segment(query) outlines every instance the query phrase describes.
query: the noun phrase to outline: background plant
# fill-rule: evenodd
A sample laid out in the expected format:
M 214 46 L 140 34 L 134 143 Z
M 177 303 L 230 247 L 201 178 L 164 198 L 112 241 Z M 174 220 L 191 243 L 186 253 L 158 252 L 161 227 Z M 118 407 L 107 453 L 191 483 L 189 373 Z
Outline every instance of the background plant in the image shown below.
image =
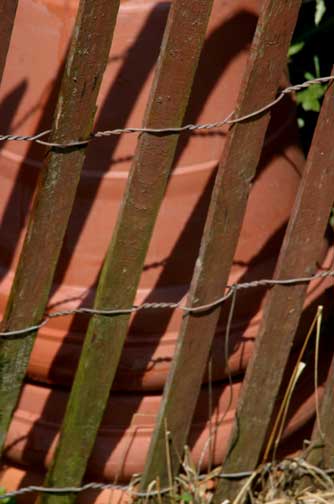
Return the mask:
M 332 36 L 334 28 L 334 0 L 304 0 L 301 8 L 300 15 L 289 52 L 289 68 L 290 78 L 293 83 L 297 83 L 317 77 L 329 75 L 334 61 L 332 47 Z M 298 115 L 298 122 L 300 129 L 302 144 L 306 154 L 309 147 L 324 93 L 326 89 L 325 85 L 317 84 L 297 93 Z

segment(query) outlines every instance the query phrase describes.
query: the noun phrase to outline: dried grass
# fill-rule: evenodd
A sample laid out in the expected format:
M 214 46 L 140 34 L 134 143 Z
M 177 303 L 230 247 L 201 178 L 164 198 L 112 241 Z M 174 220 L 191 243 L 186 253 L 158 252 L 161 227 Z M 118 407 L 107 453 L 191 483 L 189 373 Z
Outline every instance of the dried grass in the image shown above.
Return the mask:
M 233 501 L 223 500 L 221 504 L 334 504 L 334 469 L 325 470 L 310 464 L 303 458 L 289 458 L 275 464 L 269 463 L 260 467 L 240 483 L 240 491 Z M 175 478 L 172 491 L 168 493 L 164 492 L 146 500 L 146 502 L 162 504 L 161 502 L 199 504 L 210 504 L 213 498 L 216 485 L 222 475 L 222 468 L 218 467 L 206 475 L 199 475 L 187 452 L 183 466 L 184 473 Z M 150 492 L 160 489 L 157 483 L 151 487 Z
M 250 477 L 232 504 L 260 503 L 275 504 L 298 503 L 303 504 L 328 503 L 334 503 L 334 480 L 332 476 L 333 471 L 327 471 L 312 465 L 302 458 L 287 459 L 277 464 L 267 465 L 254 472 L 255 476 Z
M 320 305 L 306 336 L 281 403 L 274 426 L 265 449 L 263 464 L 245 478 L 240 479 L 240 489 L 233 501 L 224 500 L 219 504 L 334 504 L 334 468 L 325 470 L 307 462 L 308 454 L 312 448 L 313 442 L 308 446 L 301 457 L 288 458 L 279 462 L 267 462 L 270 453 L 274 459 L 286 421 L 287 412 L 296 383 L 305 365 L 302 360 L 314 330 L 316 329 L 314 379 L 316 406 L 316 422 L 319 432 L 321 432 L 318 392 L 319 347 L 323 310 Z M 148 490 L 159 495 L 139 500 L 144 504 L 155 502 L 161 504 L 166 503 L 210 504 L 213 499 L 215 488 L 219 480 L 228 476 L 223 474 L 223 467 L 218 467 L 204 475 L 200 473 L 201 462 L 197 466 L 192 462 L 189 450 L 185 446 L 185 458 L 181 463 L 183 471 L 176 477 L 172 477 L 171 466 L 168 471 L 169 479 L 169 489 L 160 490 L 159 482 L 152 482 Z M 170 462 L 169 444 L 166 440 L 167 466 Z M 166 424 L 166 437 L 170 435 Z M 229 337 L 229 329 L 227 329 L 226 342 Z M 232 317 L 233 308 L 230 313 L 229 322 Z M 209 445 L 209 441 L 205 446 L 204 452 Z M 223 417 L 229 409 L 229 405 Z

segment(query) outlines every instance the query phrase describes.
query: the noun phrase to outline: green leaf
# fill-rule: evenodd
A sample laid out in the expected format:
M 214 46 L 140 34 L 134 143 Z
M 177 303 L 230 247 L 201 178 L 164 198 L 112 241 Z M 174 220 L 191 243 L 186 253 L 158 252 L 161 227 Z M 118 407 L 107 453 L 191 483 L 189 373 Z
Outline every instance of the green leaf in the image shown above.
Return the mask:
M 326 11 L 326 9 L 325 0 L 316 0 L 316 4 L 315 15 L 314 19 L 315 25 L 319 25 Z
M 325 92 L 326 87 L 319 84 L 315 84 L 297 93 L 297 103 L 300 104 L 305 111 L 309 111 L 320 112 L 321 100 Z
M 308 72 L 307 71 L 304 75 L 305 79 L 307 80 L 311 80 L 315 79 L 315 77 L 312 73 Z
M 331 209 L 331 210 L 329 222 L 331 227 L 334 228 L 334 208 Z
M 299 117 L 297 120 L 298 126 L 300 129 L 304 127 L 305 126 L 305 122 L 303 118 Z
M 288 57 L 290 57 L 300 52 L 303 48 L 305 44 L 303 41 L 291 45 L 288 51 Z
M 319 58 L 316 54 L 313 59 L 314 61 L 315 72 L 316 78 L 319 78 L 320 76 L 320 65 Z
M 189 493 L 186 492 L 184 493 L 180 496 L 180 500 L 187 503 L 192 502 L 193 498 L 193 496 Z
M 0 502 L 2 504 L 16 504 L 16 500 L 15 497 L 7 497 L 9 498 L 1 499 Z M 0 487 L 0 495 L 4 495 L 7 491 L 4 487 Z

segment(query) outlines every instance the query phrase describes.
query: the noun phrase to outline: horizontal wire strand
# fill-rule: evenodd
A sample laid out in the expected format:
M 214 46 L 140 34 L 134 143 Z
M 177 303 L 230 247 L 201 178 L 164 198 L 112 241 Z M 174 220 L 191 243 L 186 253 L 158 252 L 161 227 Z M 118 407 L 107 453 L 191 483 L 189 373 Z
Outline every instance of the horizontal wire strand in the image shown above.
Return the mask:
M 203 313 L 218 307 L 231 297 L 234 291 L 262 287 L 271 287 L 277 285 L 286 286 L 307 283 L 319 279 L 334 277 L 334 270 L 320 271 L 310 276 L 285 279 L 265 279 L 255 280 L 251 282 L 237 283 L 227 287 L 227 293 L 221 297 L 208 303 L 197 306 L 190 306 L 182 305 L 181 302 L 157 302 L 145 303 L 127 308 L 111 308 L 99 309 L 84 307 L 47 313 L 45 317 L 40 323 L 15 330 L 0 332 L 0 339 L 12 338 L 22 336 L 27 336 L 32 333 L 37 331 L 44 326 L 51 320 L 55 318 L 72 315 L 111 316 L 127 315 L 141 310 L 162 309 L 179 309 L 187 314 L 196 313 Z
M 144 309 L 180 309 L 187 313 L 200 313 L 216 308 L 232 296 L 234 291 L 262 286 L 269 287 L 277 285 L 291 285 L 305 283 L 334 276 L 334 270 L 319 272 L 311 276 L 278 280 L 265 279 L 230 285 L 225 295 L 218 299 L 206 304 L 194 307 L 183 306 L 179 303 L 169 303 L 163 302 L 147 303 L 123 309 L 97 309 L 84 307 L 71 310 L 58 311 L 50 313 L 38 324 L 16 330 L 0 332 L 0 338 L 7 338 L 15 336 L 24 336 L 36 331 L 43 327 L 53 318 L 78 314 L 110 316 L 129 314 Z M 258 116 L 275 106 L 288 94 L 304 89 L 316 84 L 332 83 L 334 76 L 327 76 L 314 79 L 283 89 L 273 101 L 250 113 L 240 117 L 233 118 L 234 111 L 223 120 L 211 123 L 199 124 L 190 124 L 176 128 L 123 128 L 94 132 L 89 139 L 72 141 L 64 143 L 48 142 L 41 139 L 52 133 L 51 128 L 34 135 L 0 135 L 0 141 L 29 141 L 38 143 L 45 146 L 63 149 L 83 146 L 95 139 L 116 135 L 133 133 L 166 134 L 174 134 L 189 131 L 215 129 L 245 121 Z M 67 493 L 78 493 L 89 490 L 100 490 L 109 489 L 125 491 L 134 496 L 141 497 L 150 497 L 170 492 L 170 488 L 147 492 L 137 492 L 132 490 L 132 486 L 90 482 L 79 487 L 71 487 L 55 488 L 32 485 L 17 490 L 4 493 L 0 495 L 0 501 L 12 497 L 34 492 L 54 494 Z M 254 471 L 244 471 L 233 473 L 221 473 L 215 477 L 230 479 L 250 477 Z
M 0 501 L 8 498 L 36 492 L 39 493 L 55 494 L 74 493 L 79 493 L 90 490 L 119 490 L 125 492 L 134 497 L 152 497 L 168 493 L 172 489 L 169 487 L 154 491 L 142 492 L 133 490 L 133 485 L 126 485 L 91 482 L 78 487 L 45 487 L 36 485 L 32 485 L 16 490 L 0 494 Z M 216 478 L 229 479 L 239 479 L 248 477 L 253 473 L 250 471 L 241 471 L 243 472 L 227 473 L 222 473 L 215 476 Z M 199 479 L 203 479 L 205 478 L 200 476 Z
M 220 128 L 225 125 L 231 125 L 249 120 L 260 115 L 273 107 L 277 104 L 287 95 L 307 88 L 313 85 L 330 83 L 334 80 L 334 76 L 326 76 L 308 80 L 302 83 L 287 87 L 281 91 L 275 99 L 262 107 L 248 114 L 238 117 L 232 118 L 236 111 L 232 111 L 226 118 L 216 122 L 201 124 L 188 124 L 181 127 L 159 128 L 131 127 L 100 131 L 91 134 L 89 138 L 81 140 L 77 140 L 61 143 L 51 142 L 41 139 L 52 133 L 51 129 L 43 131 L 34 135 L 20 135 L 6 134 L 0 135 L 0 141 L 28 141 L 35 142 L 48 147 L 53 148 L 64 149 L 68 148 L 81 147 L 86 145 L 95 139 L 116 135 L 135 133 L 145 133 L 157 135 L 176 134 L 189 131 L 207 130 Z
M 134 490 L 135 485 L 140 481 L 137 477 L 132 484 L 124 485 L 109 483 L 90 482 L 81 486 L 59 487 L 46 487 L 35 485 L 30 485 L 16 490 L 10 491 L 0 494 L 0 501 L 29 493 L 40 493 L 53 494 L 76 493 L 76 494 L 90 490 L 119 490 L 127 493 L 133 497 L 152 497 L 170 492 L 171 488 L 167 487 L 162 489 L 146 491 L 138 491 Z M 270 462 L 261 466 L 255 470 L 244 471 L 229 473 L 222 472 L 217 474 L 212 473 L 212 479 L 241 479 L 251 477 L 254 473 L 263 474 L 277 470 L 282 471 L 299 469 L 305 474 L 310 474 L 310 469 L 319 469 L 305 461 L 303 457 L 297 458 L 288 458 L 276 464 Z M 333 469 L 321 470 L 321 475 L 329 475 L 333 473 Z M 202 481 L 208 478 L 208 475 L 201 475 L 197 478 Z
M 182 132 L 214 129 L 220 128 L 225 125 L 231 125 L 249 120 L 260 115 L 269 110 L 277 104 L 287 95 L 307 88 L 316 84 L 332 83 L 334 76 L 327 76 L 306 81 L 297 85 L 289 86 L 282 90 L 274 100 L 260 108 L 248 114 L 233 118 L 234 110 L 224 119 L 216 122 L 201 124 L 188 124 L 181 127 L 161 128 L 128 127 L 94 132 L 88 139 L 59 143 L 42 140 L 53 132 L 51 128 L 33 135 L 18 135 L 8 134 L 0 135 L 0 141 L 14 141 L 33 142 L 50 147 L 62 149 L 85 146 L 93 140 L 114 135 L 137 133 L 144 133 L 160 135 L 167 134 L 177 134 Z M 80 314 L 106 316 L 114 316 L 128 314 L 146 309 L 179 309 L 189 314 L 205 312 L 218 307 L 231 297 L 234 291 L 244 289 L 262 287 L 269 287 L 277 285 L 293 285 L 305 283 L 334 276 L 334 270 L 319 272 L 310 276 L 278 280 L 270 279 L 263 279 L 242 283 L 236 283 L 228 287 L 227 294 L 209 303 L 195 307 L 183 306 L 181 302 L 175 303 L 160 302 L 150 303 L 144 303 L 140 305 L 122 309 L 97 309 L 85 307 L 69 310 L 65 310 L 48 313 L 40 323 L 16 330 L 0 332 L 1 339 L 19 336 L 26 336 L 38 330 L 44 326 L 51 320 L 58 317 Z M 170 488 L 147 492 L 135 492 L 132 485 L 120 485 L 91 482 L 78 487 L 70 487 L 56 488 L 31 485 L 17 490 L 4 493 L 0 495 L 0 501 L 12 497 L 34 492 L 54 494 L 69 493 L 78 493 L 89 490 L 119 490 L 128 492 L 131 496 L 144 497 L 150 497 L 170 492 Z M 220 473 L 214 477 L 230 479 L 244 478 L 252 475 L 254 471 L 244 471 L 233 473 Z

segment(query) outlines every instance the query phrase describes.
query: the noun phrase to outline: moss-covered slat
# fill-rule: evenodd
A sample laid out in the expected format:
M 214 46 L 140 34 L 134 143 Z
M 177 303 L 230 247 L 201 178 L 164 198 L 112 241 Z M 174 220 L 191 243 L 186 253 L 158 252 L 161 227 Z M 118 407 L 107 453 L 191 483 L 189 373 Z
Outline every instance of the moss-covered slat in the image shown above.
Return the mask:
M 1 327 L 2 331 L 18 330 L 39 323 L 44 314 L 54 274 L 85 157 L 85 146 L 65 149 L 53 148 L 48 151 L 42 168 L 23 246 L 10 295 Z M 55 113 L 51 141 L 61 143 L 89 138 L 93 126 L 98 92 L 108 58 L 118 8 L 119 0 L 81 0 L 78 11 Z M 2 448 L 12 413 L 18 399 L 36 334 L 33 332 L 20 338 L 0 339 L 0 448 Z
M 144 133 L 140 136 L 120 212 L 98 284 L 94 308 L 127 308 L 133 304 L 148 245 L 171 171 L 179 134 L 157 135 Z M 112 317 L 96 315 L 91 319 L 70 396 L 56 454 L 47 477 L 46 484 L 56 486 L 80 484 L 98 430 L 117 368 L 127 332 L 129 313 Z M 205 35 L 213 0 L 174 0 L 171 5 L 153 84 L 143 125 L 150 128 L 168 128 L 181 126 L 184 117 Z M 45 504 L 67 504 L 73 501 L 73 495 L 59 496 L 45 496 L 40 500 Z
M 273 413 L 302 311 L 307 289 L 307 283 L 290 285 L 274 285 L 268 294 L 254 352 L 248 366 L 240 399 L 233 435 L 231 439 L 229 454 L 224 465 L 224 472 L 253 470 L 261 460 L 272 425 Z M 298 278 L 312 275 L 318 269 L 318 261 L 322 252 L 323 242 L 333 202 L 334 188 L 334 152 L 331 146 L 334 130 L 334 87 L 331 83 L 324 100 L 293 209 L 289 222 L 274 275 L 274 279 Z M 230 498 L 238 487 L 236 483 L 227 480 L 222 482 L 217 493 L 216 502 L 220 502 L 222 497 Z M 332 415 L 333 399 L 332 390 L 327 389 L 324 406 L 329 408 L 323 417 L 327 429 L 332 429 L 330 419 Z M 331 432 L 328 442 L 334 437 Z
M 269 112 L 246 121 L 233 125 L 229 132 L 220 163 L 216 179 L 200 249 L 186 305 L 194 307 L 207 304 L 221 297 L 224 293 L 236 248 L 246 207 L 248 196 L 260 156 L 270 114 Z M 218 307 L 203 313 L 191 313 L 184 318 L 178 339 L 178 343 L 165 389 L 156 425 L 142 482 L 142 489 L 146 488 L 152 480 L 159 476 L 161 486 L 168 485 L 168 472 L 165 433 L 167 427 L 171 439 L 170 448 L 170 464 L 175 474 L 179 466 L 179 457 L 186 442 L 206 366 L 220 311 Z M 250 57 L 242 83 L 237 105 L 236 115 L 242 116 L 257 110 L 274 98 L 287 60 L 287 53 L 300 6 L 300 0 L 265 0 L 262 4 L 260 15 L 250 53 Z

